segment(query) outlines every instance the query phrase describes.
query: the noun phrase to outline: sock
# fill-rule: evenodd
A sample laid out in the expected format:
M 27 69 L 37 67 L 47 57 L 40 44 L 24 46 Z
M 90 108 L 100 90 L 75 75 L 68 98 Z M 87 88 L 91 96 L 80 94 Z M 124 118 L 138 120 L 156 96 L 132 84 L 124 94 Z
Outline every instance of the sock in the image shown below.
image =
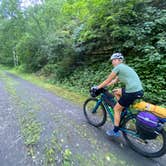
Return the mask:
M 116 132 L 118 132 L 119 128 L 119 126 L 114 126 L 114 127 L 113 131 Z

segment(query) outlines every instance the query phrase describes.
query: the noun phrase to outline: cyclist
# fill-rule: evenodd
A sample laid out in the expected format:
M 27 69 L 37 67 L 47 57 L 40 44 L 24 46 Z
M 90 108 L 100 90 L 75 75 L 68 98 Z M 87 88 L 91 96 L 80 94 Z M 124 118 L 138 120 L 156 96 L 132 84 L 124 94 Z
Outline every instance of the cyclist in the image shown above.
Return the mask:
M 127 65 L 123 63 L 124 59 L 124 56 L 120 53 L 113 53 L 110 59 L 112 62 L 113 67 L 114 67 L 111 73 L 106 80 L 96 87 L 94 87 L 96 90 L 104 87 L 112 85 L 118 82 L 119 81 L 125 84 L 125 88 L 120 88 L 113 90 L 114 94 L 118 101 L 114 107 L 114 128 L 113 130 L 109 130 L 105 133 L 108 135 L 117 137 L 120 136 L 119 130 L 120 116 L 122 111 L 125 107 L 129 107 L 129 105 L 133 103 L 136 99 L 142 98 L 143 94 L 143 88 L 139 77 L 136 72 L 132 68 Z

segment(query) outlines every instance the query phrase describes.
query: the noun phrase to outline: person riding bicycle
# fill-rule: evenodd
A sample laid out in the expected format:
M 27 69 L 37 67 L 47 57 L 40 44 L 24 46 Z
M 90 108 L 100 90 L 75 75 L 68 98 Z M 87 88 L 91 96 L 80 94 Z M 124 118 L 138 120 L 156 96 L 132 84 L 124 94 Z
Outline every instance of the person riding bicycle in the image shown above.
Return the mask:
M 110 59 L 112 62 L 113 67 L 114 67 L 111 73 L 106 80 L 99 85 L 95 87 L 96 89 L 97 90 L 104 87 L 112 85 L 118 82 L 119 81 L 125 84 L 125 88 L 120 88 L 113 90 L 115 96 L 118 102 L 116 104 L 113 109 L 114 109 L 114 129 L 112 130 L 108 130 L 106 133 L 107 135 L 112 136 L 120 136 L 119 130 L 119 126 L 121 114 L 124 108 L 129 107 L 129 105 L 133 103 L 136 99 L 139 99 L 143 97 L 143 89 L 142 84 L 139 77 L 136 72 L 132 68 L 127 65 L 123 63 L 124 59 L 124 56 L 121 54 L 123 53 L 113 53 Z

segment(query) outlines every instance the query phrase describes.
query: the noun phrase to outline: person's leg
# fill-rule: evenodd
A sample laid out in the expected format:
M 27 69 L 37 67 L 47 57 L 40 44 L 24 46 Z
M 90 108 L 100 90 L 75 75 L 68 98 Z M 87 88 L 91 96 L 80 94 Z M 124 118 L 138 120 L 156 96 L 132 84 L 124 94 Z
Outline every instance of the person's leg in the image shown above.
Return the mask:
M 113 93 L 117 100 L 118 101 L 122 95 L 122 88 L 117 88 L 119 89 L 115 89 L 114 88 Z
M 121 113 L 124 108 L 124 107 L 117 102 L 115 106 L 114 107 L 114 129 L 112 130 L 110 130 L 106 132 L 108 134 L 106 135 L 113 136 L 120 136 L 120 135 L 119 131 L 118 133 L 120 120 L 121 116 Z M 122 89 L 120 88 L 118 89 L 116 89 L 113 91 L 115 96 L 117 100 L 118 102 L 119 100 L 122 96 Z
M 122 111 L 124 107 L 122 106 L 118 103 L 117 103 L 114 108 L 114 125 L 115 127 L 119 127 L 120 120 L 121 114 Z
M 119 129 L 119 125 L 120 121 L 121 113 L 124 107 L 122 106 L 118 103 L 114 106 L 114 129 L 113 130 L 109 130 L 105 133 L 109 136 L 112 136 L 119 137 L 120 135 L 119 131 L 118 133 Z

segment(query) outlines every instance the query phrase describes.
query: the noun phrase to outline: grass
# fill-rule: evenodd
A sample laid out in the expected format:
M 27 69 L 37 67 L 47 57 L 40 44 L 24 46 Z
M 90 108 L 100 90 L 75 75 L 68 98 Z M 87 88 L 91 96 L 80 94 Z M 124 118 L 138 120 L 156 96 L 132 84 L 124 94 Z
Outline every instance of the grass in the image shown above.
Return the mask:
M 55 163 L 59 163 L 63 166 L 70 166 L 74 165 L 74 162 L 79 163 L 80 166 L 85 166 L 83 165 L 91 166 L 91 164 L 104 166 L 106 163 L 110 163 L 110 161 L 115 165 L 120 161 L 112 154 L 103 154 L 98 157 L 98 150 L 100 149 L 100 145 L 98 145 L 96 140 L 93 140 L 93 133 L 87 130 L 86 126 L 77 125 L 74 121 L 70 120 L 71 125 L 75 127 L 76 131 L 75 132 L 83 138 L 90 142 L 94 146 L 97 151 L 97 153 L 95 152 L 90 159 L 86 159 L 80 154 L 75 154 L 72 150 L 67 147 L 67 149 L 63 147 L 63 142 L 59 141 L 57 136 L 59 133 L 56 129 L 53 133 L 52 137 L 45 146 L 44 155 L 44 165 L 55 165 Z M 27 112 L 27 115 L 24 111 L 19 113 L 18 117 L 20 122 L 21 133 L 24 139 L 24 142 L 27 147 L 28 154 L 35 160 L 36 152 L 35 148 L 39 141 L 41 136 L 42 128 L 42 124 L 37 121 L 36 114 L 31 112 Z M 33 74 L 28 74 L 19 72 L 19 71 L 7 68 L 2 68 L 9 72 L 17 75 L 25 79 L 53 92 L 58 95 L 70 100 L 78 104 L 82 104 L 87 97 L 86 95 L 81 95 L 64 88 L 61 85 L 60 87 L 45 82 L 45 78 L 39 77 Z M 6 85 L 8 90 L 11 94 L 14 101 L 18 106 L 22 110 L 29 110 L 32 108 L 23 101 L 22 102 L 18 96 L 17 98 L 16 92 L 13 86 L 18 82 L 14 82 L 8 78 L 4 77 L 6 78 L 7 85 Z M 125 165 L 125 162 L 121 161 L 120 165 Z M 57 120 L 57 116 L 55 120 Z M 61 132 L 63 132 L 60 128 Z
M 17 105 L 14 109 L 18 119 L 20 128 L 21 129 L 21 133 L 23 137 L 24 143 L 26 145 L 27 149 L 29 155 L 33 158 L 35 154 L 34 147 L 38 142 L 39 142 L 42 130 L 42 124 L 37 121 L 36 114 L 32 112 L 27 112 L 30 108 L 28 104 L 27 103 L 23 101 L 17 96 L 15 86 L 18 85 L 18 82 L 12 80 L 8 77 L 6 77 L 0 70 L 0 75 L 3 79 L 5 83 L 5 87 L 7 92 L 10 94 L 12 103 L 17 103 Z
M 37 144 L 38 140 L 39 142 L 41 132 L 42 130 L 41 125 L 36 119 L 36 117 L 34 113 L 30 112 L 29 112 L 25 118 L 24 116 L 21 120 L 21 129 L 24 139 L 25 145 L 33 145 Z
M 63 148 L 59 141 L 58 140 L 57 135 L 57 131 L 55 130 L 52 135 L 52 137 L 48 144 L 45 145 L 45 152 L 44 150 L 45 156 L 45 162 L 44 166 L 45 165 L 53 166 L 57 164 L 57 165 L 59 164 L 63 166 L 71 166 L 73 165 L 72 158 L 72 153 L 70 149 L 63 149 Z
M 40 87 L 41 87 L 48 90 L 49 91 L 63 98 L 73 102 L 81 106 L 82 106 L 83 102 L 87 99 L 88 95 L 87 94 L 79 93 L 64 86 L 60 84 L 55 84 L 49 83 L 46 77 L 40 76 L 35 75 L 37 74 L 31 73 L 26 73 L 22 72 L 15 68 L 11 68 L 2 66 L 0 66 L 1 69 L 13 74 L 14 74 L 20 77 L 37 85 Z

